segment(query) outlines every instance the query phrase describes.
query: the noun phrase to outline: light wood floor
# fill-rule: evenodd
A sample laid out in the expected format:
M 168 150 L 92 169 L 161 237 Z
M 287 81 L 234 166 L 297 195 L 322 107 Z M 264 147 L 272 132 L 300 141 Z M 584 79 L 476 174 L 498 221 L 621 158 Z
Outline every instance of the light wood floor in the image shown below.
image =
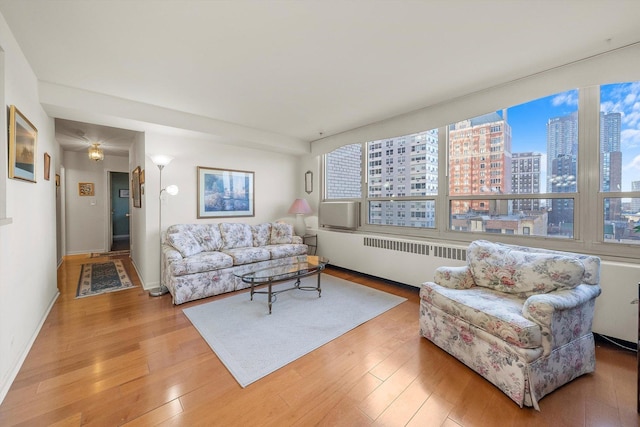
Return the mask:
M 179 426 L 213 425 L 228 426 L 368 426 L 637 426 L 640 419 L 636 411 L 636 354 L 598 342 L 596 373 L 581 377 L 540 400 L 541 412 L 526 408 L 521 409 L 496 388 L 452 357 L 418 335 L 418 291 L 340 270 L 328 268 L 327 273 L 406 297 L 408 301 L 292 363 L 244 389 L 239 386 L 182 312 L 183 308 L 213 299 L 173 307 L 169 295 L 153 299 L 140 288 L 81 299 L 74 299 L 82 262 L 103 262 L 108 258 L 66 257 L 58 273 L 60 295 L 14 383 L 0 408 L 0 425 L 57 426 L 141 426 L 156 425 Z M 139 282 L 128 258 L 122 257 L 134 282 Z

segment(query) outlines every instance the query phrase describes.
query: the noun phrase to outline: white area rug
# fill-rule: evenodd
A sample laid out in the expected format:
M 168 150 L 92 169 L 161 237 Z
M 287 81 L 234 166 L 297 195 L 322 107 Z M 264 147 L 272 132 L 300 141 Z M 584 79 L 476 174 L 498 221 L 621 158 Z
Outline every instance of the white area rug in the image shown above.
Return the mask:
M 265 376 L 403 302 L 404 298 L 331 276 L 323 274 L 321 280 L 322 295 L 319 299 L 316 291 L 292 290 L 278 295 L 271 314 L 268 314 L 267 295 L 256 294 L 252 302 L 248 293 L 240 293 L 208 303 L 184 309 L 186 315 L 242 387 L 246 386 Z M 303 285 L 315 286 L 316 276 L 311 276 L 303 279 Z M 273 289 L 291 287 L 292 282 L 286 282 L 276 285 Z

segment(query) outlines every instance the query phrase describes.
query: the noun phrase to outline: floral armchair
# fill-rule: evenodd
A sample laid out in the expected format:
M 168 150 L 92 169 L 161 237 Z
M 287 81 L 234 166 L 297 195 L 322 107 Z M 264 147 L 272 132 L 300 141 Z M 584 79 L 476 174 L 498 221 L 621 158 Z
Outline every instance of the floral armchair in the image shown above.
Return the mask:
M 559 387 L 584 374 L 595 371 L 595 345 L 591 330 L 596 297 L 602 292 L 599 285 L 600 259 L 594 256 L 495 243 L 479 240 L 471 243 L 467 251 L 467 265 L 460 267 L 439 267 L 432 282 L 423 283 L 420 293 L 420 329 L 422 335 L 461 361 L 495 385 L 520 406 L 531 406 L 539 410 L 538 400 Z

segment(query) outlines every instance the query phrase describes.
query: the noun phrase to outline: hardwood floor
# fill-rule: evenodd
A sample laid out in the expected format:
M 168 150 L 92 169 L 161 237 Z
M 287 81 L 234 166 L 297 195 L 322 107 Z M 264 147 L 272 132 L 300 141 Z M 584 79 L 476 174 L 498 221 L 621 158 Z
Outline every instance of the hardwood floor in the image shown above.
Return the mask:
M 155 425 L 178 426 L 214 425 L 227 426 L 371 426 L 637 426 L 640 419 L 636 411 L 636 354 L 598 340 L 596 372 L 577 379 L 540 400 L 541 411 L 519 407 L 488 382 L 418 334 L 418 291 L 331 267 L 325 272 L 405 297 L 409 300 L 242 390 L 182 312 L 183 308 L 213 300 L 209 299 L 173 307 L 169 294 L 155 299 L 139 288 L 81 299 L 74 299 L 81 263 L 102 262 L 108 258 L 67 257 L 58 272 L 59 297 L 0 408 L 0 425 L 57 426 L 144 426 Z M 134 283 L 140 284 L 127 256 L 122 258 Z

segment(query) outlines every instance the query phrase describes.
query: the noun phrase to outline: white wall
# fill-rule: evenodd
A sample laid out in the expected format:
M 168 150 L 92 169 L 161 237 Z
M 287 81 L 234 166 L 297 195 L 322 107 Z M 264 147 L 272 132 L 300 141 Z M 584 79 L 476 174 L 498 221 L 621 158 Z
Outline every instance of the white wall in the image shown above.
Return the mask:
M 111 218 L 108 211 L 108 171 L 128 173 L 128 157 L 105 155 L 104 161 L 96 162 L 89 159 L 86 152 L 74 152 L 64 151 L 63 163 L 66 172 L 66 176 L 64 184 L 66 189 L 66 254 L 76 254 L 109 251 L 108 229 Z M 79 196 L 78 187 L 79 182 L 94 182 L 95 196 Z
M 162 178 L 163 187 L 173 184 L 179 186 L 179 195 L 169 197 L 163 202 L 162 223 L 163 230 L 172 224 L 182 223 L 241 222 L 252 224 L 272 221 L 287 216 L 287 212 L 294 199 L 303 195 L 304 176 L 298 172 L 298 160 L 294 156 L 220 144 L 210 140 L 198 139 L 178 139 L 174 136 L 145 133 L 145 178 L 146 182 L 143 206 L 146 217 L 145 264 L 139 270 L 147 289 L 158 285 L 159 269 L 159 172 L 149 156 L 155 154 L 164 154 L 174 157 L 173 161 L 164 168 Z M 248 171 L 254 172 L 255 186 L 255 217 L 197 219 L 197 166 Z
M 10 224 L 0 226 L 0 401 L 4 397 L 58 293 L 56 267 L 56 240 L 55 165 L 59 164 L 59 149 L 54 137 L 54 124 L 38 103 L 37 82 L 35 76 L 14 39 L 4 19 L 0 15 L 0 46 L 5 52 L 4 86 L 6 94 L 0 103 L 4 108 L 9 105 L 16 105 L 38 130 L 36 165 L 36 183 L 8 179 L 6 175 L 0 176 L 0 180 L 6 180 L 6 215 L 12 219 Z M 45 151 L 52 156 L 51 180 L 45 181 L 43 175 L 43 159 Z M 0 138 L 8 138 L 6 130 L 0 133 Z M 6 151 L 1 156 L 6 163 L 7 156 Z
M 147 279 L 143 274 L 148 257 L 147 254 L 148 250 L 146 240 L 146 215 L 147 205 L 145 196 L 141 195 L 141 208 L 135 208 L 131 202 L 130 209 L 130 249 L 132 262 L 144 287 Z M 129 152 L 129 171 L 130 173 L 137 167 L 145 169 L 145 141 L 146 137 L 143 133 L 138 133 Z M 145 180 L 146 181 L 151 171 L 145 170 Z M 145 182 L 145 194 L 148 185 Z

